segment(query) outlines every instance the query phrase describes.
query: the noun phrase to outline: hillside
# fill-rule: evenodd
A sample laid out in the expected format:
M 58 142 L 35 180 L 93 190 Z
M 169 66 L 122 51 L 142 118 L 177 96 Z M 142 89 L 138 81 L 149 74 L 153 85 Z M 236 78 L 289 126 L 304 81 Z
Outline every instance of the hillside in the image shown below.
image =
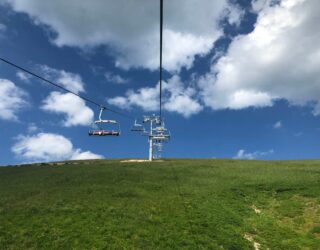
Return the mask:
M 221 160 L 166 160 L 162 162 L 146 163 L 123 163 L 114 160 L 100 161 L 67 162 L 68 164 L 47 164 L 0 168 L 0 249 L 255 249 L 320 249 L 320 161 L 272 162 Z

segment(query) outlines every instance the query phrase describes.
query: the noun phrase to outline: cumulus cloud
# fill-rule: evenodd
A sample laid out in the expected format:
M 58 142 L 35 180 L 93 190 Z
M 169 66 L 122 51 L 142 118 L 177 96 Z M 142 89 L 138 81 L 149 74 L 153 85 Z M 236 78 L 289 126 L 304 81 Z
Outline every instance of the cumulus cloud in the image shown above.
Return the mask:
M 227 20 L 231 25 L 239 26 L 241 23 L 241 21 L 245 13 L 245 11 L 236 6 L 230 6 L 225 10 L 226 14 Z
M 82 125 L 86 126 L 92 122 L 94 114 L 92 110 L 86 105 L 85 101 L 78 97 L 70 93 L 64 93 L 53 91 L 49 95 L 43 102 L 41 109 L 52 113 L 61 114 L 65 117 L 62 123 L 63 126 L 69 127 L 73 126 Z M 85 91 L 84 87 L 85 85 L 81 77 L 77 74 L 51 68 L 44 65 L 40 67 L 43 73 L 47 78 L 51 79 L 55 82 L 69 90 L 77 94 Z
M 134 106 L 141 108 L 146 111 L 154 111 L 158 109 L 159 103 L 159 84 L 158 84 L 154 87 L 146 87 L 136 90 L 138 91 L 128 90 L 126 93 L 125 97 L 123 97 L 119 96 L 114 98 L 110 98 L 108 101 L 109 104 L 116 105 L 120 105 L 122 104 L 121 108 L 130 108 Z
M 256 0 L 254 8 L 259 14 L 253 31 L 249 34 L 236 37 L 231 44 L 226 54 L 219 59 L 211 68 L 211 72 L 202 77 L 198 82 L 205 105 L 214 109 L 241 109 L 249 107 L 265 107 L 272 106 L 276 99 L 287 99 L 291 105 L 313 105 L 313 114 L 320 115 L 320 80 L 319 76 L 320 60 L 320 30 L 318 26 L 320 22 L 320 2 L 316 0 L 283 0 L 277 4 L 272 1 L 264 1 Z
M 191 116 L 200 112 L 203 108 L 201 104 L 198 101 L 195 96 L 196 92 L 192 87 L 184 87 L 179 76 L 175 75 L 167 82 L 163 82 L 163 106 L 164 110 L 171 112 L 175 112 L 187 118 Z M 159 108 L 159 83 L 154 87 L 146 87 L 136 90 L 138 91 L 129 90 L 124 96 L 120 96 L 109 99 L 107 103 L 114 105 L 124 108 L 130 108 L 134 106 L 141 108 L 146 111 L 157 111 Z
M 16 86 L 13 82 L 6 79 L 0 79 L 0 118 L 5 120 L 16 121 L 18 120 L 17 113 L 24 107 L 28 105 L 28 103 L 26 100 L 27 96 L 28 96 L 26 92 L 20 88 Z
M 159 1 L 141 0 L 134 1 L 120 0 L 115 1 L 111 0 L 78 1 L 74 0 L 65 1 L 61 0 L 53 1 L 31 0 L 27 1 L 21 0 L 5 0 L 14 11 L 25 13 L 33 20 L 35 24 L 50 28 L 52 32 L 51 41 L 58 46 L 74 46 L 82 48 L 91 48 L 101 45 L 107 45 L 108 51 L 112 50 L 111 54 L 115 56 L 115 64 L 122 68 L 139 67 L 154 69 L 158 68 L 159 40 Z M 200 4 L 198 0 L 176 0 L 174 1 L 165 1 L 164 32 L 164 67 L 168 70 L 178 70 L 182 67 L 191 67 L 195 55 L 199 55 L 208 53 L 217 39 L 223 34 L 218 24 L 223 15 L 227 15 L 231 23 L 237 23 L 239 19 L 239 12 L 232 7 L 227 0 L 214 1 L 210 0 L 202 0 Z
M 84 151 L 84 152 L 80 149 L 75 149 L 71 141 L 63 136 L 58 134 L 46 133 L 40 133 L 30 136 L 23 136 L 21 135 L 17 137 L 17 142 L 13 145 L 11 149 L 14 154 L 18 157 L 22 159 L 34 162 L 51 161 L 73 160 L 92 159 L 102 159 L 103 156 L 95 154 L 89 151 Z
M 30 81 L 31 76 L 28 74 L 22 71 L 18 71 L 16 74 L 16 75 L 20 80 L 24 82 L 29 83 Z
M 274 150 L 272 149 L 268 151 L 263 152 L 259 151 L 251 152 L 247 152 L 243 149 L 241 149 L 237 152 L 236 156 L 232 157 L 235 159 L 250 160 L 252 160 L 257 159 L 274 153 Z
M 71 160 L 78 160 L 95 159 L 103 159 L 104 157 L 100 155 L 95 154 L 89 151 L 84 151 L 84 152 L 79 149 L 76 149 L 72 154 Z
M 187 95 L 178 95 L 174 97 L 172 96 L 171 96 L 169 101 L 164 105 L 165 110 L 172 112 L 175 112 L 187 118 L 191 116 L 192 115 L 199 113 L 203 108 L 202 107 L 198 102 Z
M 264 8 L 268 5 L 270 6 L 272 0 L 252 0 L 251 4 L 252 10 L 253 12 L 258 13 Z
M 92 110 L 88 108 L 83 100 L 76 96 L 70 93 L 51 92 L 49 96 L 43 101 L 43 105 L 41 107 L 43 110 L 59 114 L 63 114 L 65 118 L 64 117 L 63 125 L 67 127 L 75 126 L 79 125 L 83 125 L 85 126 L 89 124 L 93 121 L 94 114 Z
M 58 70 L 47 66 L 45 65 L 40 66 L 40 67 L 45 76 L 51 79 L 54 79 L 55 82 L 69 90 L 78 94 L 81 92 L 85 92 L 84 85 L 85 87 L 85 85 L 80 76 L 80 75 L 62 70 Z

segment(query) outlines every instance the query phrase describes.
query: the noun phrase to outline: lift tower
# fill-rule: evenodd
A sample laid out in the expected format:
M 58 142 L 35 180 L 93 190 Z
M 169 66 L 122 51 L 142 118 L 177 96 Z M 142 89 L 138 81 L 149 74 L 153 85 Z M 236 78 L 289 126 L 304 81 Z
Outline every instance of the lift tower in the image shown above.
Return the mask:
M 160 118 L 161 117 L 153 115 L 151 116 L 144 116 L 143 119 L 143 123 L 148 123 L 150 124 L 150 128 L 149 133 L 147 133 L 149 145 L 149 161 L 152 161 L 153 159 L 153 145 L 154 147 L 153 133 L 154 125 L 159 125 L 161 123 Z

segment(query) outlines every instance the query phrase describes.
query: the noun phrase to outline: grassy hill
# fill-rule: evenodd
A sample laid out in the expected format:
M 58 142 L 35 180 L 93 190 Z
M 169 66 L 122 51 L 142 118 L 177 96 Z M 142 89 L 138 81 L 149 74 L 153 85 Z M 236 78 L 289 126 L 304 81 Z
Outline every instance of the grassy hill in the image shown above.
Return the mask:
M 269 162 L 221 160 L 166 160 L 162 162 L 146 163 L 122 163 L 118 161 L 96 161 L 68 162 L 68 164 L 47 164 L 0 168 L 0 249 L 255 249 L 320 249 L 320 161 Z

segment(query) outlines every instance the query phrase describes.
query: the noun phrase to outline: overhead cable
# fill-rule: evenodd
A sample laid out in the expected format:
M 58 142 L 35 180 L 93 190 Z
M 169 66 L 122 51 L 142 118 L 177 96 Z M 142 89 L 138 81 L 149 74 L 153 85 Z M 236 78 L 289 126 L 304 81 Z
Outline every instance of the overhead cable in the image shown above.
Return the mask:
M 131 116 L 122 112 L 103 106 L 105 105 L 100 104 L 97 102 L 84 96 L 80 95 L 79 94 L 64 87 L 45 78 L 35 73 L 31 72 L 31 71 L 20 66 L 12 62 L 0 57 L 0 60 L 5 63 L 17 69 L 35 77 L 58 88 L 64 91 L 72 94 L 84 100 L 85 101 L 104 109 L 122 116 L 129 118 L 133 118 L 133 116 Z

